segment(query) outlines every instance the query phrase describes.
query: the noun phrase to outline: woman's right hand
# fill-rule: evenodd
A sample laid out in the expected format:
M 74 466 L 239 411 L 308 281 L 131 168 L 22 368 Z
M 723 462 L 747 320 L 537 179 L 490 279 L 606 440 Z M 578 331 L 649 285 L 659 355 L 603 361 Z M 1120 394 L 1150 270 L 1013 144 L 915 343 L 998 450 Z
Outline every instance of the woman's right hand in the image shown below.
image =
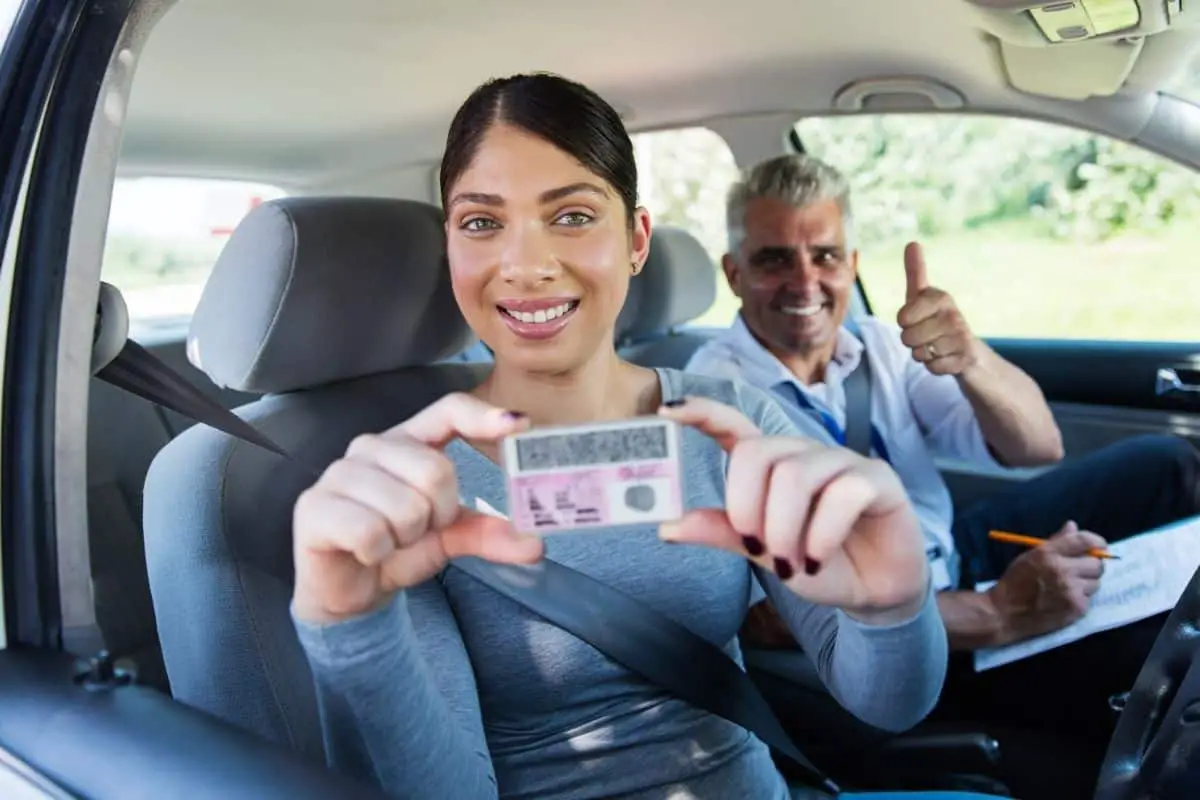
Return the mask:
M 300 620 L 316 624 L 336 622 L 373 611 L 387 602 L 396 591 L 419 584 L 438 573 L 451 557 L 477 556 L 496 562 L 529 563 L 539 560 L 544 549 L 540 538 L 516 534 L 506 520 L 461 507 L 454 466 L 441 449 L 455 437 L 492 442 L 528 427 L 527 417 L 497 408 L 464 393 L 445 396 L 405 422 L 383 433 L 358 436 L 349 446 L 345 456 L 332 464 L 314 485 L 302 493 L 295 504 L 293 529 L 295 572 L 293 611 Z

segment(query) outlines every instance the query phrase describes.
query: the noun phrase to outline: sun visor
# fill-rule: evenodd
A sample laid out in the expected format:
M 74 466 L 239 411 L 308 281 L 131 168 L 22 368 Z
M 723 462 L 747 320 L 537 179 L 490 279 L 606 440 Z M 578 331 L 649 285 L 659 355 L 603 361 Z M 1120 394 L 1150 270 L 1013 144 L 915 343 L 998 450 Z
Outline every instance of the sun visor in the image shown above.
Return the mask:
M 1115 94 L 1126 84 L 1150 38 L 1171 31 L 1196 31 L 1200 21 L 1200 8 L 1185 13 L 1181 0 L 1062 0 L 1058 2 L 1031 3 L 1027 0 L 962 0 L 973 12 L 978 26 L 996 40 L 1006 75 L 1013 88 L 1032 94 L 1074 100 Z

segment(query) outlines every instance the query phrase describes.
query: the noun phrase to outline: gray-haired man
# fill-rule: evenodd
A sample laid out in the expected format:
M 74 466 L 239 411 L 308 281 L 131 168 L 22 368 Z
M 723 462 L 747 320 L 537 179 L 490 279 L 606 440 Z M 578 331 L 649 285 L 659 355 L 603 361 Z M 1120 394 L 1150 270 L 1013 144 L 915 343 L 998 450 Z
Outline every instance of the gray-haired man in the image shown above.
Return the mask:
M 1056 463 L 1064 454 L 1060 433 L 1037 383 L 974 335 L 951 295 L 929 284 L 920 245 L 910 243 L 903 254 L 908 294 L 894 326 L 869 316 L 857 321 L 857 334 L 844 327 L 858 268 L 849 188 L 840 173 L 816 159 L 800 155 L 774 158 L 751 168 L 730 191 L 728 205 L 729 251 L 723 259 L 724 274 L 743 306 L 731 328 L 696 352 L 687 369 L 747 381 L 773 393 L 787 414 L 817 416 L 833 439 L 844 442 L 846 400 L 843 382 L 867 357 L 873 380 L 869 423 L 872 455 L 887 460 L 903 480 L 926 532 L 934 582 L 953 650 L 966 651 L 1009 643 L 1063 627 L 1085 613 L 1104 566 L 1088 553 L 1106 540 L 1082 528 L 1095 528 L 1112 540 L 1197 513 L 1197 453 L 1183 440 L 1167 437 L 1134 438 L 1058 468 L 1022 485 L 1017 492 L 956 514 L 934 457 L 1014 467 Z M 1038 726 L 1062 718 L 1105 741 L 1110 719 L 1107 696 L 1129 689 L 1161 619 L 1121 630 L 1121 653 L 1108 648 L 1081 661 L 1070 682 L 1019 679 L 1042 664 L 1061 664 L 1065 654 L 1097 647 L 1104 634 L 1016 664 L 977 674 L 967 666 L 950 674 L 946 701 L 982 695 L 996 698 L 995 707 L 971 711 Z M 1047 545 L 1030 550 L 989 541 L 990 528 L 1051 537 Z M 976 581 L 998 580 L 990 591 L 974 592 Z

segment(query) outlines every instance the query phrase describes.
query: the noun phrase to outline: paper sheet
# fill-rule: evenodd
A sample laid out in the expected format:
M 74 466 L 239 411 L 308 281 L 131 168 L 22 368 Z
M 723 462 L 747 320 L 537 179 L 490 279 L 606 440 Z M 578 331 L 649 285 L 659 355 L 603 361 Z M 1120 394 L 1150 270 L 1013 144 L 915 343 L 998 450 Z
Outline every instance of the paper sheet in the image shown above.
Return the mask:
M 975 671 L 987 670 L 1073 642 L 1092 634 L 1134 622 L 1174 608 L 1200 564 L 1200 516 L 1112 544 L 1108 550 L 1122 559 L 1106 561 L 1100 589 L 1093 597 L 1089 610 L 1080 620 L 1055 632 L 1004 647 L 978 650 L 975 654 Z M 995 582 L 976 585 L 977 591 L 984 591 Z

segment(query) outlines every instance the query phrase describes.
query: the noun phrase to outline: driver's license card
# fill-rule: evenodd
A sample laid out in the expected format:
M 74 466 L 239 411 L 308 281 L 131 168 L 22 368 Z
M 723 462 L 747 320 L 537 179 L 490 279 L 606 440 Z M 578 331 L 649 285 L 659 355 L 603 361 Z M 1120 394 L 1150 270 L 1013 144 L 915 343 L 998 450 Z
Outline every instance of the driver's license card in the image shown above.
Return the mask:
M 502 463 L 506 472 L 509 518 L 517 531 L 537 534 L 636 524 L 655 524 L 677 519 L 683 515 L 683 494 L 680 455 L 680 428 L 676 422 L 654 416 L 586 425 L 539 428 L 508 437 L 502 442 Z

